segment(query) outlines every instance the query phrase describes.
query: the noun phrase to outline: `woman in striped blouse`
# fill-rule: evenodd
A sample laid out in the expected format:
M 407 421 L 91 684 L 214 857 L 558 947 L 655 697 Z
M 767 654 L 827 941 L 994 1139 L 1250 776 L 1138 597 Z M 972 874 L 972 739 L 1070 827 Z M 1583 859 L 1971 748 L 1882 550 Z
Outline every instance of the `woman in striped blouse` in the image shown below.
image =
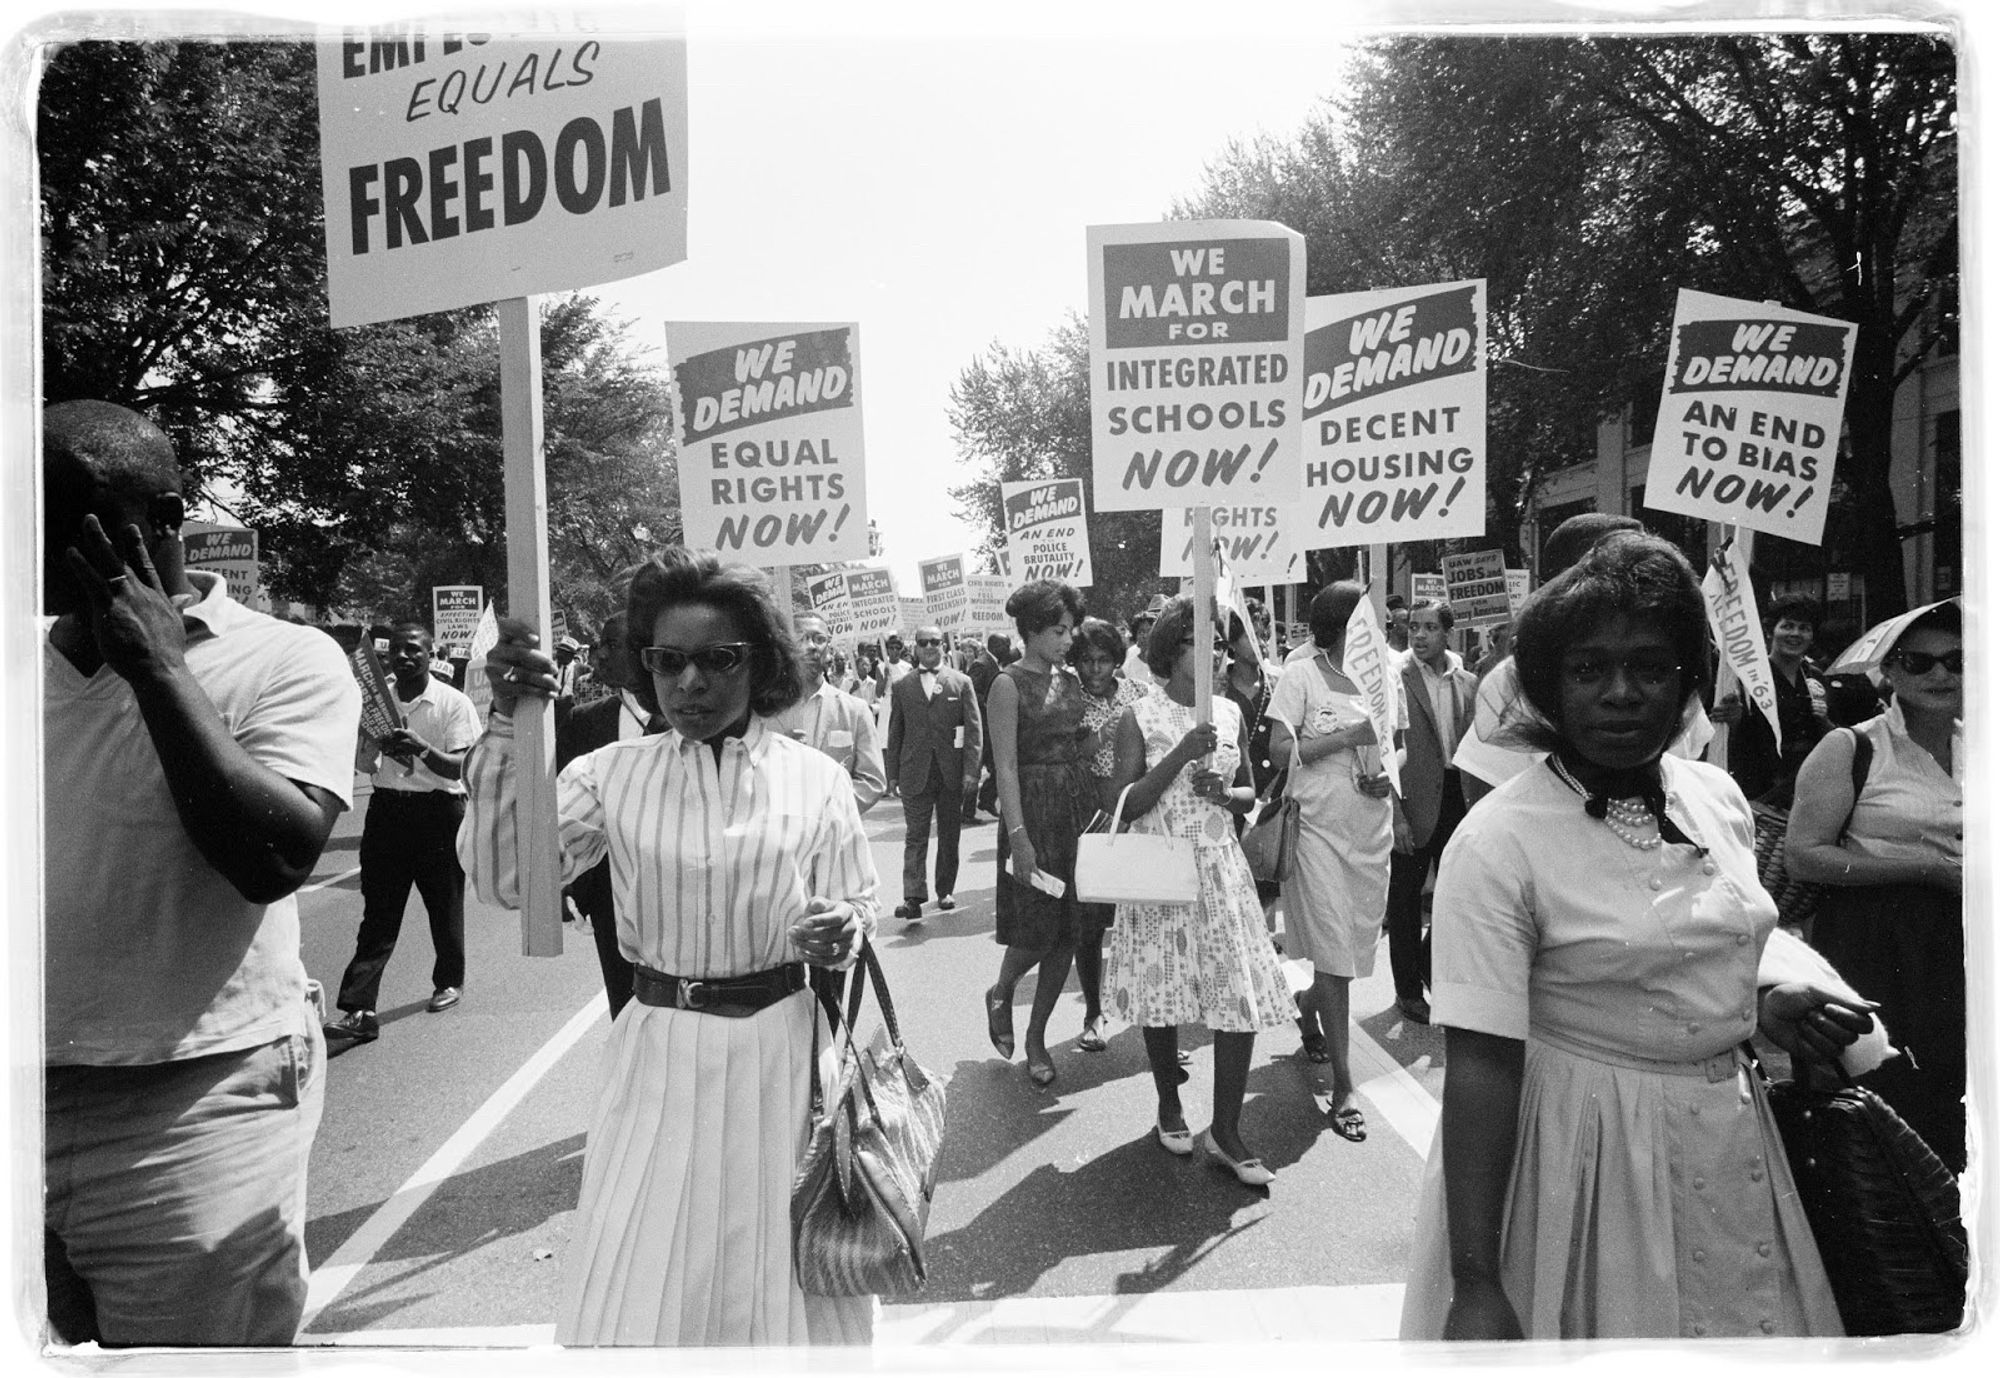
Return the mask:
M 645 674 L 638 689 L 664 715 L 668 732 L 611 745 L 572 761 L 556 782 L 563 880 L 610 856 L 621 953 L 635 964 L 634 996 L 613 1026 L 589 1134 L 575 1234 L 567 1254 L 555 1338 L 564 1344 L 674 1345 L 868 1343 L 875 1299 L 805 1296 L 794 1279 L 788 1197 L 808 1133 L 808 1072 L 816 1011 L 803 964 L 844 968 L 876 925 L 877 877 L 847 777 L 831 759 L 767 727 L 763 719 L 802 697 L 803 672 L 758 574 L 675 548 L 639 569 L 628 596 L 629 629 Z M 493 718 L 466 763 L 470 808 L 458 842 L 461 858 L 483 899 L 517 907 L 512 707 L 522 695 L 549 696 L 555 669 L 524 625 L 506 622 L 486 668 L 494 687 Z

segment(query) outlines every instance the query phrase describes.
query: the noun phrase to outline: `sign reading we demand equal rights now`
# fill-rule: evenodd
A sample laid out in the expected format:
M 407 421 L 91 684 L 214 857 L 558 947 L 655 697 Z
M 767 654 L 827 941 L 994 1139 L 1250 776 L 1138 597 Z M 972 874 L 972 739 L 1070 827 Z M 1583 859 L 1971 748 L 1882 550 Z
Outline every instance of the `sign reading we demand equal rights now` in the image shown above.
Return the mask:
M 1683 289 L 1678 295 L 1670 354 L 1652 447 L 1645 505 L 1818 545 L 1823 534 L 1857 330 L 1852 323 L 1818 317 L 1768 303 L 1754 303 Z
M 1001 488 L 1010 569 L 1019 585 L 1042 579 L 1056 579 L 1081 589 L 1091 585 L 1092 575 L 1083 482 L 1079 477 L 1039 481 L 1003 482 Z
M 316 51 L 331 324 L 355 326 L 476 304 L 602 284 L 666 267 L 687 257 L 687 45 L 681 36 L 626 40 L 577 34 L 497 35 L 401 23 L 323 31 Z
M 1301 494 L 1299 409 L 1306 253 L 1302 236 L 1281 225 L 1263 221 L 1201 221 L 1087 228 L 1094 507 L 1100 511 L 1297 502 Z
M 1303 543 L 1308 549 L 1482 535 L 1485 529 L 1486 439 L 1485 283 L 1469 281 L 1307 298 L 1303 385 L 1305 521 Z
M 781 565 L 862 560 L 869 556 L 857 326 L 850 324 L 673 323 L 666 326 L 677 437 L 683 526 L 687 543 L 754 565 Z

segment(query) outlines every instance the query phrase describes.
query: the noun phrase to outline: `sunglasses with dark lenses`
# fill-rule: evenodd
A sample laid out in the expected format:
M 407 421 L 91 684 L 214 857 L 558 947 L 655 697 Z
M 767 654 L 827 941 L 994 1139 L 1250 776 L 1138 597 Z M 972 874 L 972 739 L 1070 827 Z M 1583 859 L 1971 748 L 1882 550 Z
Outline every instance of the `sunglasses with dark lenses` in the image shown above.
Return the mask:
M 1941 664 L 1949 674 L 1963 675 L 1964 659 L 1962 649 L 1955 649 L 1941 654 L 1912 650 L 1895 651 L 1888 659 L 1908 673 L 1917 676 L 1925 675 L 1936 666 Z
M 691 663 L 705 674 L 718 675 L 731 673 L 747 663 L 754 648 L 751 642 L 718 643 L 690 651 L 674 647 L 657 645 L 640 648 L 640 659 L 647 671 L 672 678 L 678 678 Z
M 939 638 L 917 638 L 914 643 L 918 648 L 940 646 L 942 643 Z

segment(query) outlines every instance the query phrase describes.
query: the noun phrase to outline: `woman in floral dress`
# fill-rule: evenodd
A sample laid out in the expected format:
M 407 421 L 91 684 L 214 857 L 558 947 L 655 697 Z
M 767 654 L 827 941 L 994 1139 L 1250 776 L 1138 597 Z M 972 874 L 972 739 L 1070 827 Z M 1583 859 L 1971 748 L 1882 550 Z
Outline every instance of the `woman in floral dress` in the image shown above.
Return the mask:
M 1177 1024 L 1201 1022 L 1214 1032 L 1214 1087 L 1212 1121 L 1199 1140 L 1212 1165 L 1232 1171 L 1245 1185 L 1262 1186 L 1275 1179 L 1240 1138 L 1239 1119 L 1256 1032 L 1289 1023 L 1293 1008 L 1231 816 L 1254 803 L 1242 714 L 1225 696 L 1214 697 L 1210 725 L 1196 722 L 1196 674 L 1214 675 L 1214 664 L 1195 665 L 1192 603 L 1184 598 L 1170 602 L 1151 632 L 1147 664 L 1165 683 L 1127 709 L 1118 727 L 1116 785 L 1130 788 L 1125 816 L 1139 820 L 1134 829 L 1178 836 L 1195 848 L 1199 889 L 1195 904 L 1120 905 L 1109 952 L 1113 1008 L 1121 1018 L 1141 1025 L 1159 1101 L 1156 1137 L 1169 1152 L 1188 1156 L 1196 1146 L 1180 1105 Z

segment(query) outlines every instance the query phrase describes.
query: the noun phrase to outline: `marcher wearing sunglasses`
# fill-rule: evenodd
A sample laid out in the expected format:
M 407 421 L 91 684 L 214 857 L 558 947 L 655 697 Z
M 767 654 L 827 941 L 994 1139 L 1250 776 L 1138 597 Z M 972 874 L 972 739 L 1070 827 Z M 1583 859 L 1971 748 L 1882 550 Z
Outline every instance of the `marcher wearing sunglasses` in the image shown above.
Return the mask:
M 1886 665 L 1892 665 L 1914 676 L 1927 675 L 1935 666 L 1942 665 L 1951 675 L 1962 675 L 1964 666 L 1962 648 L 1936 653 L 1913 649 L 1900 649 L 1884 660 Z
M 639 656 L 642 664 L 649 673 L 678 679 L 690 664 L 694 664 L 704 675 L 724 675 L 732 673 L 746 665 L 754 648 L 749 642 L 729 642 L 713 644 L 689 650 L 665 645 L 652 645 L 639 648 Z

